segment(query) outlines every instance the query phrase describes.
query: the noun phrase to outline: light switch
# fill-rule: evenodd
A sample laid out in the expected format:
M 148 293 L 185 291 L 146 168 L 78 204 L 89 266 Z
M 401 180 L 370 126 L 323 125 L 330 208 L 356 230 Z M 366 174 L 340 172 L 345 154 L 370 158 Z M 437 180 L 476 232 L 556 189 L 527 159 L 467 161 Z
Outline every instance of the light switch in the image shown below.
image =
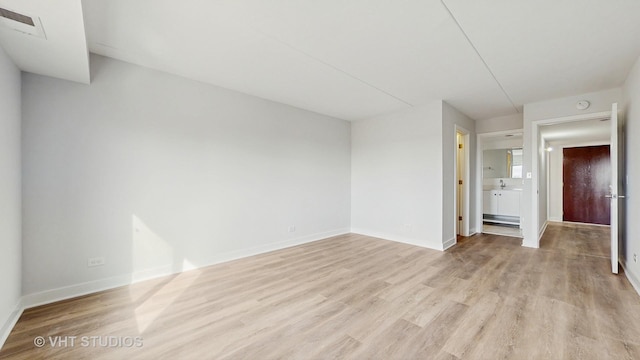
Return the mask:
M 529 179 L 533 178 L 532 177 L 532 173 L 531 172 L 527 172 L 526 174 L 526 178 Z

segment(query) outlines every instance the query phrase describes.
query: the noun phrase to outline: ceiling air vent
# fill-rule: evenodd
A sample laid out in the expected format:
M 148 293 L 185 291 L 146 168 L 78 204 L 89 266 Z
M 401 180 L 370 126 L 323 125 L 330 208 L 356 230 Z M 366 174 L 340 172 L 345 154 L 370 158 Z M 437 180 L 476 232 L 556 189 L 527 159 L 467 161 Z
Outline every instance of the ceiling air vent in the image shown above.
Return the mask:
M 17 13 L 6 9 L 0 8 L 0 16 L 1 16 L 8 19 L 20 22 L 27 25 L 34 26 L 34 23 L 32 18 L 28 16 Z
M 0 8 L 0 23 L 1 27 L 12 29 L 21 33 L 46 39 L 46 37 L 39 17 L 27 15 L 3 8 Z

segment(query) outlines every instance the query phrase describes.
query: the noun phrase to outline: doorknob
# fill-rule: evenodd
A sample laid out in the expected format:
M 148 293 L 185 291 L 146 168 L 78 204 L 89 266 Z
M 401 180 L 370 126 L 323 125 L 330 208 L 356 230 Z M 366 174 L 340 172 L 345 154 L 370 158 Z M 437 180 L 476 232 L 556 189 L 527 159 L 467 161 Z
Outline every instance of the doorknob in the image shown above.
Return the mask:
M 624 199 L 625 197 L 626 196 L 622 195 L 608 194 L 610 195 L 605 195 L 605 198 L 620 199 Z

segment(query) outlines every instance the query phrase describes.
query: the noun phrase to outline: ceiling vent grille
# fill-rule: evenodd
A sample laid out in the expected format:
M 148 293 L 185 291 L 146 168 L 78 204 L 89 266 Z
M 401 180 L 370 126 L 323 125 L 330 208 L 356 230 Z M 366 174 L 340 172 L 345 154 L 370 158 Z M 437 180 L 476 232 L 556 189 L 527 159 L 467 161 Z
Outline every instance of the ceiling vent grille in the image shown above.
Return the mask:
M 39 17 L 24 14 L 4 8 L 0 8 L 0 26 L 14 30 L 21 33 L 46 39 L 46 36 Z
M 14 12 L 6 9 L 0 8 L 0 16 L 5 18 L 19 22 L 30 26 L 35 26 L 33 19 L 31 17 Z

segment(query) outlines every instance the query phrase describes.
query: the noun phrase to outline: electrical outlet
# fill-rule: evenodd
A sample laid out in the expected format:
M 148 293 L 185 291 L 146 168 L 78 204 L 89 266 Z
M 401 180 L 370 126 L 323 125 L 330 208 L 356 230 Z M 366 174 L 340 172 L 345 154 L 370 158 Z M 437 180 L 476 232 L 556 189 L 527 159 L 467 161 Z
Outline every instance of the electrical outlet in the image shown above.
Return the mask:
M 295 225 L 292 225 L 288 227 L 288 232 L 291 233 L 295 232 L 296 230 L 296 229 Z
M 637 263 L 637 254 L 634 253 L 633 255 L 633 259 L 634 263 Z
M 100 266 L 105 264 L 105 258 L 103 257 L 97 257 L 93 258 L 88 258 L 87 262 L 87 266 L 89 267 L 93 267 Z

